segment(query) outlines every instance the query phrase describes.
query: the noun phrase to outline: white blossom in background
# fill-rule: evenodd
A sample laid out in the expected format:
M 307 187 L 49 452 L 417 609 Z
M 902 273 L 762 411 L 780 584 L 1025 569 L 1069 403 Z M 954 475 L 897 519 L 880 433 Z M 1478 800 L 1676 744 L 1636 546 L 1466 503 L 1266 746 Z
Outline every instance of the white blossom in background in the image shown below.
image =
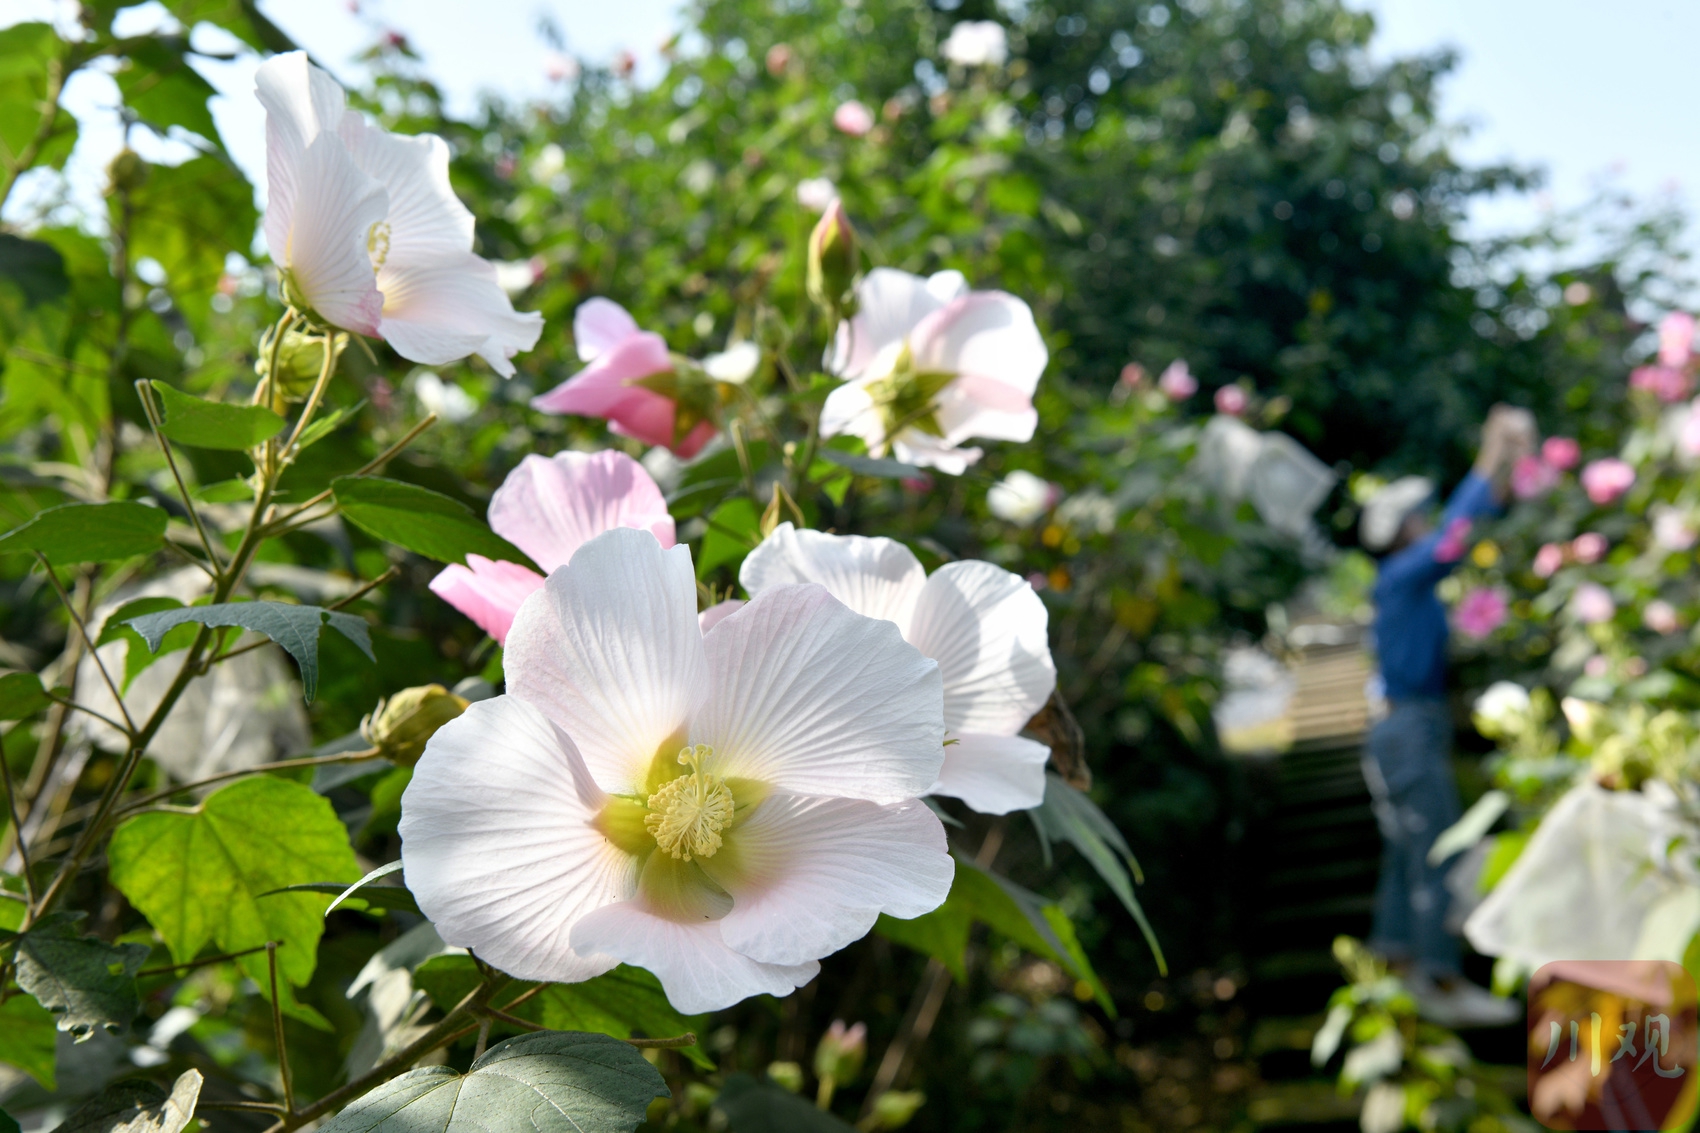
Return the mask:
M 1011 472 L 988 490 L 987 501 L 988 508 L 996 517 L 1021 526 L 1028 526 L 1046 513 L 1055 503 L 1060 493 L 1055 486 L 1033 473 L 1023 470 Z
M 796 190 L 796 200 L 804 207 L 816 213 L 823 213 L 839 195 L 837 188 L 829 179 L 822 177 L 804 179 L 798 183 Z
M 856 286 L 857 314 L 838 327 L 826 367 L 846 382 L 827 396 L 820 421 L 823 436 L 846 434 L 861 437 L 876 456 L 891 451 L 899 460 L 959 475 L 982 455 L 980 449 L 961 447 L 970 438 L 1030 441 L 1038 421 L 1031 399 L 1049 356 L 1028 304 L 1002 291 L 970 291 L 961 273 L 949 270 L 926 278 L 890 268 L 875 268 Z
M 522 979 L 570 982 L 589 978 L 624 962 L 650 969 L 682 1013 L 718 1010 L 755 994 L 785 995 L 814 977 L 820 959 L 866 934 L 881 913 L 912 919 L 941 905 L 955 876 L 941 822 L 918 798 L 936 779 L 946 751 L 940 671 L 887 623 L 855 613 L 820 586 L 782 586 L 756 597 L 703 632 L 689 548 L 664 549 L 648 532 L 617 528 L 586 543 L 518 611 L 503 654 L 508 694 L 477 703 L 431 738 L 402 800 L 402 856 L 410 888 L 443 939 Z
M 947 61 L 964 66 L 1002 66 L 1008 59 L 1008 42 L 1005 27 L 994 21 L 965 21 L 955 24 L 939 51 Z
M 703 359 L 702 365 L 705 372 L 715 380 L 735 385 L 742 385 L 755 375 L 763 358 L 761 348 L 753 342 L 743 341 L 729 344 L 725 351 L 709 355 Z
M 433 372 L 423 371 L 414 380 L 414 392 L 422 408 L 428 413 L 433 413 L 447 423 L 458 424 L 472 417 L 479 408 L 477 401 L 455 382 L 446 382 Z
M 937 662 L 944 682 L 944 723 L 949 730 L 943 765 L 929 793 L 958 797 L 978 812 L 998 814 L 1039 806 L 1043 799 L 1048 747 L 1017 734 L 1048 700 L 1055 686 L 1055 670 L 1048 646 L 1048 611 L 1027 580 L 986 562 L 967 560 L 948 563 L 929 576 L 908 548 L 890 539 L 827 534 L 782 523 L 744 560 L 739 581 L 754 599 L 796 583 L 818 583 L 856 612 L 895 623 L 906 641 Z
M 1057 521 L 1081 534 L 1096 534 L 1107 535 L 1114 531 L 1118 516 L 1118 510 L 1114 501 L 1104 494 L 1094 489 L 1089 489 L 1066 498 L 1057 508 Z
M 1491 684 L 1476 700 L 1473 711 L 1474 715 L 1501 733 L 1524 720 L 1531 710 L 1531 701 L 1528 691 L 1522 686 L 1514 682 L 1502 680 Z
M 513 375 L 512 355 L 535 346 L 544 323 L 540 314 L 514 312 L 494 265 L 472 252 L 474 218 L 451 190 L 448 145 L 434 135 L 407 137 L 390 134 L 348 108 L 342 87 L 298 51 L 267 59 L 256 72 L 257 96 L 266 110 L 268 199 L 263 228 L 274 262 L 285 277 L 291 298 L 334 327 L 383 339 L 404 358 L 429 365 L 447 364 L 477 353 L 504 377 Z

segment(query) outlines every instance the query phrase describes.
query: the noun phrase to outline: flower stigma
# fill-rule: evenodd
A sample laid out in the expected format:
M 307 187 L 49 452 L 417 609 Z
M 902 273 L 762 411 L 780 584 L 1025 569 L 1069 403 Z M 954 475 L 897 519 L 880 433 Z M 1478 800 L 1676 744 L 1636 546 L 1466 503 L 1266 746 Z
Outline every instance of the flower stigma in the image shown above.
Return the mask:
M 387 221 L 379 221 L 372 224 L 368 231 L 367 242 L 367 250 L 372 262 L 374 276 L 382 269 L 390 252 L 391 238 L 391 227 Z
M 712 857 L 722 845 L 721 831 L 731 822 L 736 808 L 732 791 L 722 779 L 702 770 L 702 762 L 713 753 L 711 746 L 700 744 L 682 748 L 677 761 L 691 769 L 691 773 L 671 780 L 649 797 L 647 803 L 650 812 L 644 819 L 645 827 L 655 839 L 659 849 L 682 861 Z

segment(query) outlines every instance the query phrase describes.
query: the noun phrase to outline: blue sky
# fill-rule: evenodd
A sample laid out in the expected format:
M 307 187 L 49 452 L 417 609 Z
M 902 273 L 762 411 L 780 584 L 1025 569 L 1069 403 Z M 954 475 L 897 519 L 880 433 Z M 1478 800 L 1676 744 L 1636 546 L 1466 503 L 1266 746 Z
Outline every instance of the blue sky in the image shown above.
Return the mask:
M 1610 6 L 1581 0 L 1352 0 L 1376 15 L 1381 26 L 1374 50 L 1382 58 L 1449 45 L 1460 51 L 1462 63 L 1442 89 L 1445 117 L 1469 128 L 1454 144 L 1466 161 L 1511 160 L 1548 169 L 1548 191 L 1531 197 L 1482 203 L 1471 220 L 1477 233 L 1527 227 L 1544 207 L 1571 208 L 1588 200 L 1594 185 L 1606 179 L 1648 199 L 1672 194 L 1692 211 L 1700 204 L 1700 149 L 1687 144 L 1686 114 L 1692 99 L 1692 45 L 1700 41 L 1700 4 L 1689 0 L 1616 0 Z M 545 16 L 561 30 L 571 52 L 598 60 L 631 49 L 651 74 L 658 65 L 657 47 L 676 26 L 677 0 L 403 0 L 360 0 L 358 15 L 348 0 L 261 0 L 261 8 L 326 64 L 346 70 L 379 25 L 403 31 L 449 94 L 451 109 L 468 110 L 483 90 L 518 98 L 547 94 L 551 50 L 536 31 Z M 260 175 L 260 111 L 250 98 L 252 62 L 222 68 L 213 81 L 231 95 L 214 112 L 237 159 Z M 93 186 L 117 144 L 116 129 L 89 128 L 75 161 L 77 181 Z M 0 0 L 0 24 L 63 13 L 67 0 Z M 89 110 L 102 102 L 99 81 L 78 93 Z

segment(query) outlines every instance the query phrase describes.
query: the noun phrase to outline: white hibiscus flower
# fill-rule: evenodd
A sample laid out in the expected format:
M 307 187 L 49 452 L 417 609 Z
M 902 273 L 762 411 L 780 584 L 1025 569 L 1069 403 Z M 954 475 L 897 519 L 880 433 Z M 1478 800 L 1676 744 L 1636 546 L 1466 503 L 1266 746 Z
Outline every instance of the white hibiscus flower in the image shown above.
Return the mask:
M 998 814 L 1039 806 L 1043 799 L 1048 747 L 1016 734 L 1046 702 L 1055 686 L 1055 669 L 1047 643 L 1048 611 L 1026 580 L 989 563 L 971 560 L 948 563 L 929 577 L 909 549 L 893 540 L 798 530 L 784 522 L 745 559 L 739 579 L 754 600 L 797 583 L 816 582 L 857 613 L 894 622 L 906 640 L 938 663 L 943 678 L 945 723 L 948 730 L 943 766 L 929 793 L 959 798 L 981 813 Z
M 385 339 L 402 357 L 429 365 L 445 364 L 477 353 L 504 377 L 513 375 L 512 355 L 535 346 L 544 323 L 539 313 L 515 313 L 494 265 L 473 253 L 474 218 L 454 194 L 449 181 L 447 144 L 435 135 L 406 137 L 390 134 L 347 107 L 344 91 L 329 74 L 310 64 L 303 52 L 293 52 L 269 58 L 256 72 L 257 96 L 267 112 L 267 204 L 263 227 L 274 263 L 285 275 L 292 298 L 335 327 Z
M 828 395 L 820 420 L 822 436 L 848 433 L 862 438 L 877 456 L 890 450 L 899 460 L 959 475 L 981 456 L 981 449 L 961 447 L 970 437 L 1030 441 L 1038 420 L 1031 399 L 1049 356 L 1027 303 L 1000 291 L 970 291 L 962 274 L 950 270 L 925 278 L 890 268 L 875 268 L 856 286 L 857 314 L 839 327 L 826 366 L 847 382 Z
M 909 919 L 938 907 L 950 890 L 954 870 L 940 822 L 917 797 L 935 781 L 945 751 L 940 672 L 890 625 L 855 613 L 818 586 L 777 587 L 702 631 L 691 559 L 683 545 L 665 550 L 649 532 L 618 528 L 589 541 L 522 606 L 509 633 L 504 661 L 509 694 L 476 704 L 432 738 L 403 797 L 403 855 L 409 886 L 444 939 L 523 979 L 585 980 L 623 961 L 654 971 L 677 1010 L 690 1013 L 721 1009 L 755 993 L 786 994 L 814 977 L 820 959 L 866 934 L 880 913 Z

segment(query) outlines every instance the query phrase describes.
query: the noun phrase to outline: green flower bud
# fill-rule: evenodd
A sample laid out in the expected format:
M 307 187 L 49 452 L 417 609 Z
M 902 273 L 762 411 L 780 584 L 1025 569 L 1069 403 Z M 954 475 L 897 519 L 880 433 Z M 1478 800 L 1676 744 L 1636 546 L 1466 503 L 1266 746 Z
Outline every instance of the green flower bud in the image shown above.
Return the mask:
M 809 238 L 806 286 L 811 299 L 835 315 L 843 311 L 850 303 L 858 261 L 855 233 L 841 201 L 835 198 L 823 213 Z
M 804 1083 L 803 1070 L 798 1063 L 790 1061 L 776 1061 L 769 1064 L 766 1071 L 768 1079 L 787 1091 L 795 1094 L 801 1091 Z
M 864 1024 L 858 1023 L 847 1027 L 842 1020 L 834 1020 L 820 1042 L 815 1053 L 814 1066 L 817 1078 L 830 1079 L 839 1084 L 848 1084 L 854 1080 L 862 1067 L 866 1052 L 866 1029 Z
M 379 703 L 375 712 L 363 721 L 362 731 L 366 739 L 396 765 L 412 766 L 421 756 L 429 739 L 438 729 L 464 712 L 470 702 L 437 684 L 408 688 Z
M 146 179 L 149 171 L 149 164 L 132 150 L 127 148 L 120 151 L 108 165 L 109 192 L 128 192 L 139 188 Z
M 925 1102 L 926 1096 L 918 1091 L 888 1091 L 878 1096 L 871 1115 L 875 1129 L 895 1130 L 905 1125 Z
M 308 397 L 321 372 L 325 359 L 325 336 L 290 330 L 286 331 L 277 353 L 277 372 L 274 376 L 273 392 L 275 397 L 285 401 L 300 401 Z M 260 343 L 255 370 L 263 379 L 271 360 L 271 339 L 269 330 Z M 348 335 L 335 332 L 331 337 L 334 367 L 347 344 Z

